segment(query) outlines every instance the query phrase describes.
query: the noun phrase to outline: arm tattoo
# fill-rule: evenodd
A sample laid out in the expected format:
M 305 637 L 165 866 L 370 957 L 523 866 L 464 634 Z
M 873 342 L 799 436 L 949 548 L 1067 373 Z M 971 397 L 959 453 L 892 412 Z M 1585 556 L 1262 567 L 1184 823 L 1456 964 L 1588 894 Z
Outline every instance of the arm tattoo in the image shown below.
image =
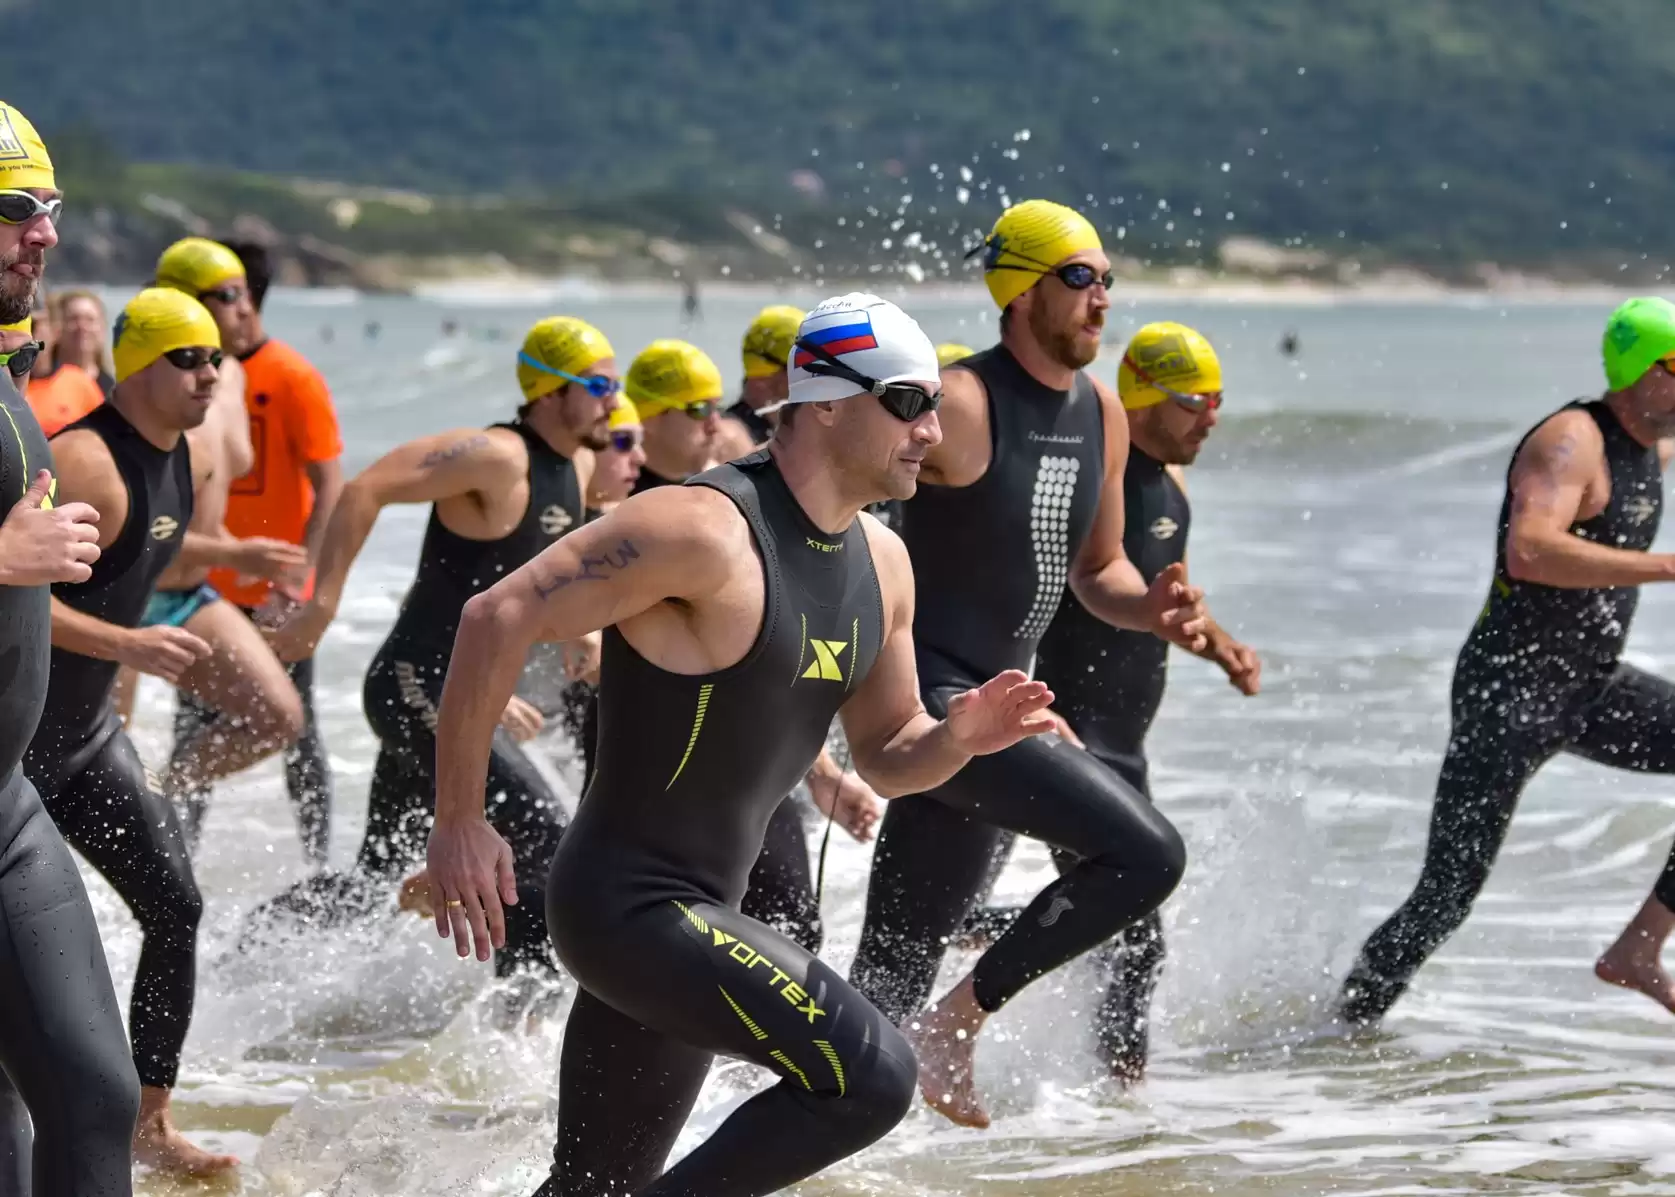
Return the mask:
M 605 580 L 612 574 L 621 572 L 642 555 L 626 537 L 613 549 L 602 550 L 598 556 L 581 556 L 579 570 L 570 574 L 554 574 L 545 579 L 536 576 L 533 590 L 542 601 L 575 582 L 594 580 Z
M 433 450 L 425 455 L 418 463 L 419 469 L 427 469 L 444 463 L 483 447 L 489 443 L 489 438 L 484 434 L 477 434 L 466 439 L 445 447 Z

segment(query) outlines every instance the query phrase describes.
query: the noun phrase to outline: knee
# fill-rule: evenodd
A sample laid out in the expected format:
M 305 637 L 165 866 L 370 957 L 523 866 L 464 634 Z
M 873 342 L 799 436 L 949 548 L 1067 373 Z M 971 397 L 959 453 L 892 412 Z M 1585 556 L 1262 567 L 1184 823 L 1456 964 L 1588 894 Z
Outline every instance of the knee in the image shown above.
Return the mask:
M 1105 853 L 1101 863 L 1119 870 L 1144 893 L 1151 909 L 1155 909 L 1173 893 L 1184 876 L 1187 862 L 1187 854 L 1184 840 L 1173 824 L 1159 816 L 1149 836 L 1142 840 L 1143 850 L 1137 851 L 1132 838 Z
M 305 713 L 302 701 L 294 687 L 286 686 L 281 690 L 267 695 L 263 710 L 263 719 L 269 740 L 279 749 L 289 748 L 299 740 L 305 728 Z
M 136 908 L 135 913 L 146 935 L 159 935 L 177 938 L 195 939 L 203 912 L 203 898 L 189 871 L 184 869 L 171 875 L 168 884 L 160 889 L 142 909 Z
M 37 1138 L 50 1142 L 75 1144 L 84 1149 L 121 1149 L 125 1155 L 132 1141 L 140 1106 L 140 1080 L 130 1051 L 106 1051 L 95 1054 L 71 1053 L 59 1061 L 61 1071 L 54 1087 L 58 1098 L 45 1109 L 32 1105 L 28 1108 Z
M 850 1130 L 851 1140 L 857 1150 L 885 1136 L 907 1115 L 914 1102 L 917 1090 L 917 1063 L 910 1046 L 900 1032 L 880 1020 L 874 1031 L 874 1044 L 864 1050 L 849 1071 L 837 1108 Z

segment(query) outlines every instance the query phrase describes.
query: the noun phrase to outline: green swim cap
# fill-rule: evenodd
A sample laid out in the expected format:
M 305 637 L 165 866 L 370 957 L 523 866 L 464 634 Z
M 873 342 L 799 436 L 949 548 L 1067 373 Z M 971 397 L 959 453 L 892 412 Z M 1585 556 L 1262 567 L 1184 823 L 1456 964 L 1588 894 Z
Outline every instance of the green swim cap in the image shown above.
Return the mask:
M 1634 385 L 1659 360 L 1675 355 L 1675 305 L 1659 297 L 1641 297 L 1628 300 L 1613 313 L 1607 325 L 1602 344 L 1603 361 L 1609 388 L 1616 392 Z

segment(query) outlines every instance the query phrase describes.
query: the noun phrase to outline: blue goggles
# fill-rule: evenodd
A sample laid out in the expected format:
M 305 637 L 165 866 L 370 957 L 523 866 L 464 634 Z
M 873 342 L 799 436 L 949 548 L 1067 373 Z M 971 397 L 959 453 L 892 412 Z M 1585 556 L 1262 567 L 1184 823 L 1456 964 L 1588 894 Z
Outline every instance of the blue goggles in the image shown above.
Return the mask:
M 540 372 L 561 378 L 569 382 L 583 386 L 589 394 L 595 398 L 603 398 L 619 393 L 622 388 L 621 380 L 601 375 L 578 376 L 549 366 L 521 351 L 518 355 L 518 361 Z

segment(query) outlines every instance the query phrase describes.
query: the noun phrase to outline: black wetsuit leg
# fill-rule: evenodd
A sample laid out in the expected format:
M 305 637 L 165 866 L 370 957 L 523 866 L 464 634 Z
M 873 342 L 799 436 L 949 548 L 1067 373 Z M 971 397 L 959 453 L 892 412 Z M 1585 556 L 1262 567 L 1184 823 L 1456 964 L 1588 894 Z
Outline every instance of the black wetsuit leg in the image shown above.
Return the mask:
M 150 786 L 143 766 L 127 734 L 115 728 L 82 768 L 44 800 L 47 812 L 68 841 L 111 885 L 140 923 L 143 938 L 129 1010 L 134 1060 L 142 1086 L 173 1088 L 194 1005 L 197 931 L 204 906 L 193 876 L 184 836 L 170 801 Z
M 132 1138 L 138 1110 L 139 1084 L 91 906 L 74 860 L 31 785 L 17 773 L 0 789 L 0 964 L 0 1127 L 0 1193 L 45 1197 L 127 1197 L 131 1194 Z
M 316 870 L 325 866 L 329 849 L 332 787 L 329 762 L 318 731 L 313 695 L 314 663 L 312 658 L 285 665 L 302 701 L 304 715 L 303 728 L 298 740 L 283 753 L 287 791 L 297 822 L 305 860 Z M 199 735 L 226 736 L 241 734 L 241 721 L 222 714 L 185 690 L 178 690 L 171 767 L 177 764 Z M 181 795 L 179 812 L 191 852 L 196 853 L 213 787 L 201 784 Z
M 363 694 L 365 715 L 382 743 L 368 796 L 367 827 L 351 874 L 325 873 L 299 883 L 252 914 L 252 926 L 260 926 L 277 913 L 302 916 L 318 927 L 338 925 L 372 913 L 385 898 L 384 889 L 423 864 L 433 814 L 435 745 L 434 716 L 448 657 L 397 648 L 379 652 L 368 672 Z M 532 761 L 503 729 L 496 729 L 486 784 L 488 820 L 512 847 L 520 902 L 506 909 L 507 947 L 495 957 L 497 975 L 505 975 L 526 964 L 553 968 L 545 923 L 545 877 L 565 824 L 562 804 Z
M 584 904 L 555 868 L 547 913 L 567 965 L 583 984 L 564 1035 L 559 1129 L 553 1174 L 536 1197 L 754 1197 L 774 1193 L 876 1142 L 904 1117 L 914 1097 L 917 1065 L 901 1033 L 829 967 L 778 932 L 693 893 L 682 899 L 599 895 Z M 665 1174 L 663 1164 L 701 1086 L 712 1054 L 747 1059 L 775 1072 L 781 1081 L 741 1105 L 712 1136 Z M 587 891 L 602 882 L 596 875 L 569 885 Z M 599 911 L 622 912 L 604 923 Z
M 296 818 L 305 858 L 312 867 L 324 868 L 329 854 L 333 786 L 328 754 L 319 731 L 314 694 L 315 677 L 314 658 L 287 663 L 287 671 L 300 697 L 304 716 L 302 729 L 297 741 L 284 751 L 283 762 L 287 790 Z
M 1021 917 L 979 960 L 973 973 L 977 1000 L 984 1010 L 995 1011 L 1028 984 L 1151 914 L 1176 887 L 1185 868 L 1185 846 L 1173 825 L 1116 772 L 1085 751 L 1044 736 L 974 760 L 945 785 L 928 794 L 899 799 L 889 804 L 869 887 L 866 922 L 852 974 L 859 989 L 899 1019 L 919 1007 L 929 995 L 946 946 L 976 904 L 1003 830 L 1028 835 L 1069 854 L 1077 862 L 1034 898 Z M 972 684 L 962 679 L 926 688 L 926 708 L 940 716 L 949 698 Z M 982 829 L 948 817 L 957 812 Z
M 1463 924 L 1497 856 L 1522 791 L 1541 766 L 1564 748 L 1579 728 L 1578 716 L 1593 696 L 1578 693 L 1574 683 L 1561 691 L 1546 677 L 1518 678 L 1468 644 L 1457 664 L 1452 690 L 1452 729 L 1435 796 L 1426 851 L 1419 879 L 1407 900 L 1369 937 L 1343 990 L 1339 1014 L 1351 1023 L 1368 1024 L 1381 1020 L 1431 954 Z
M 788 796 L 776 809 L 766 831 L 762 850 L 749 876 L 749 887 L 739 907 L 742 913 L 785 934 L 812 954 L 818 954 L 823 942 L 823 925 L 814 889 L 807 838 L 797 800 Z

